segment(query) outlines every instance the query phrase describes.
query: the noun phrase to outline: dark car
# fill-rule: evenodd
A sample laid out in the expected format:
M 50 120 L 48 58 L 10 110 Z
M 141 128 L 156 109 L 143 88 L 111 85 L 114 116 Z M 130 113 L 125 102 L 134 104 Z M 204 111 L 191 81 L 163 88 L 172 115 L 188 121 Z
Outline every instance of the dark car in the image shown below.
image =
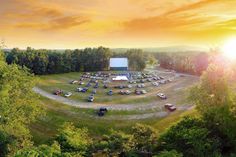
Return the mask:
M 88 87 L 92 86 L 91 85 L 91 83 L 89 83 L 85 86 Z
M 83 88 L 81 92 L 85 93 L 86 91 L 87 93 L 88 88 Z
M 103 107 L 101 107 L 98 111 L 97 113 L 99 117 L 100 115 L 100 117 L 105 115 L 106 112 L 108 112 L 107 108 Z
M 113 91 L 111 90 L 109 90 L 107 94 L 111 96 L 112 94 L 113 96 Z
M 97 82 L 95 86 L 93 87 L 95 88 L 99 88 L 97 87 L 99 86 Z
M 91 94 L 88 98 L 88 102 L 93 102 L 94 100 L 94 96 L 92 95 Z
M 106 89 L 108 88 L 108 85 L 106 84 L 105 83 L 103 87 Z

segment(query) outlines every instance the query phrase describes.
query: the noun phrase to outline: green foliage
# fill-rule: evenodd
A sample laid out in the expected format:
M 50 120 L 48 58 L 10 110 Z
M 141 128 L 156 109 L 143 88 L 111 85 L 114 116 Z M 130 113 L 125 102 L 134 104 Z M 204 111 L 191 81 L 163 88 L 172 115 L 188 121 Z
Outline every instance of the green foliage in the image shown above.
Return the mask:
M 167 130 L 167 132 L 162 135 L 161 136 L 159 140 L 159 149 L 164 150 L 176 150 L 179 152 L 183 153 L 184 156 L 202 157 L 207 156 L 214 156 L 218 154 L 220 150 L 220 144 L 218 138 L 211 134 L 211 132 L 206 128 L 204 123 L 202 120 L 194 118 L 186 117 L 183 120 L 178 123 Z
M 5 133 L 4 134 L 8 137 L 6 143 L 10 143 L 7 146 L 7 150 L 10 154 L 14 152 L 18 149 L 26 146 L 31 145 L 30 138 L 30 133 L 28 129 L 28 125 L 37 117 L 42 114 L 42 109 L 40 106 L 37 95 L 31 90 L 35 86 L 35 81 L 32 75 L 28 73 L 28 71 L 13 64 L 8 66 L 4 61 L 0 61 L 0 131 Z
M 221 138 L 222 148 L 223 153 L 227 153 L 232 151 L 236 151 L 236 134 L 235 136 L 236 128 L 236 118 L 235 114 L 236 102 L 235 95 L 229 87 L 228 83 L 227 72 L 224 66 L 218 65 L 210 65 L 205 73 L 202 75 L 200 84 L 192 88 L 190 92 L 190 99 L 195 103 L 200 114 L 202 115 L 203 119 L 206 123 L 208 128 L 217 136 Z
M 118 156 L 122 154 L 127 154 L 132 150 L 133 144 L 132 140 L 132 136 L 124 133 L 120 131 L 115 131 L 113 129 L 109 135 L 104 135 L 100 141 L 96 144 L 95 149 L 96 149 L 95 152 L 99 150 L 106 154 L 107 154 L 110 156 Z
M 156 147 L 157 143 L 157 139 L 158 135 L 157 131 L 153 128 L 147 125 L 145 125 L 137 123 L 132 129 L 131 133 L 133 137 L 134 149 L 139 152 L 152 152 L 155 147 Z
M 92 141 L 88 134 L 88 130 L 84 128 L 80 129 L 81 128 L 77 128 L 71 123 L 65 123 L 59 130 L 59 134 L 56 139 L 60 145 L 61 147 L 62 152 L 65 152 L 78 154 L 85 155 L 89 149 L 92 143 Z
M 145 59 L 146 61 L 145 57 L 146 57 L 141 49 L 132 49 L 128 50 L 125 54 L 126 58 L 127 56 L 129 60 L 129 66 L 130 70 L 135 70 L 139 71 L 143 70 L 146 66 Z
M 102 47 L 94 48 L 86 48 L 83 50 L 65 50 L 65 52 L 60 52 L 42 49 L 36 50 L 29 47 L 25 50 L 20 50 L 17 48 L 12 49 L 12 51 L 6 53 L 6 60 L 8 64 L 16 63 L 21 66 L 25 66 L 30 69 L 33 73 L 38 75 L 47 74 L 64 73 L 68 72 L 91 71 L 97 71 L 108 70 L 109 66 L 109 58 L 116 55 L 110 51 L 110 49 Z M 132 70 L 143 70 L 145 67 L 145 62 L 146 58 L 142 50 L 136 49 L 132 49 L 123 54 L 120 54 L 120 57 L 129 57 L 129 65 Z
M 63 155 L 61 153 L 60 147 L 58 143 L 56 142 L 54 142 L 51 146 L 45 145 L 41 145 L 38 147 L 33 147 L 22 149 L 18 151 L 17 152 L 14 156 L 15 157 L 62 157 Z
M 156 157 L 183 157 L 183 156 L 180 152 L 179 154 L 176 150 L 172 150 L 170 151 L 163 151 L 158 154 L 159 155 L 153 156 Z
M 176 71 L 181 72 L 187 73 L 200 75 L 203 71 L 207 69 L 209 62 L 209 54 L 201 52 L 195 53 L 180 52 L 178 53 L 156 53 L 154 54 L 160 65 L 160 66 L 164 68 L 176 70 Z

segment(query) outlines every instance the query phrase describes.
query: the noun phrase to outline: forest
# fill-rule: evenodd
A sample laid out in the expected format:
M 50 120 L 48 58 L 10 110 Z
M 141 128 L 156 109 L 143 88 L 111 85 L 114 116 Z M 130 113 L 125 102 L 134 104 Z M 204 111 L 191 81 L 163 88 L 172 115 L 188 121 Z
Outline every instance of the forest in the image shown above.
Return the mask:
M 73 50 L 65 50 L 65 52 L 61 52 L 49 50 L 42 49 L 36 50 L 29 47 L 25 50 L 21 50 L 17 48 L 12 49 L 10 52 L 6 52 L 6 62 L 9 64 L 15 63 L 23 67 L 27 67 L 33 73 L 37 75 L 53 74 L 60 73 L 74 72 L 95 71 L 103 71 L 108 70 L 109 66 L 109 61 L 110 57 L 117 57 L 118 55 L 114 53 L 108 48 L 101 47 L 95 48 L 86 48 L 82 50 L 77 49 Z M 130 70 L 135 70 L 140 71 L 145 68 L 145 56 L 142 50 L 136 49 L 132 49 L 124 53 L 119 55 L 119 57 L 127 57 L 129 61 L 129 66 Z
M 72 72 L 99 71 L 103 71 L 108 70 L 109 66 L 109 59 L 112 57 L 127 57 L 129 60 L 129 70 L 141 71 L 145 68 L 147 64 L 159 64 L 161 68 L 171 69 L 180 72 L 192 74 L 197 75 L 201 75 L 211 62 L 211 58 L 208 52 L 181 52 L 183 53 L 173 52 L 145 52 L 140 49 L 130 49 L 125 52 L 113 52 L 111 49 L 102 47 L 94 48 L 90 48 L 70 50 L 69 49 L 62 52 L 54 51 L 53 50 L 39 49 L 37 50 L 29 47 L 25 50 L 21 50 L 17 48 L 13 48 L 10 52 L 5 52 L 6 56 L 6 62 L 9 64 L 15 63 L 23 67 L 24 66 L 28 68 L 33 73 L 37 75 L 54 74 Z

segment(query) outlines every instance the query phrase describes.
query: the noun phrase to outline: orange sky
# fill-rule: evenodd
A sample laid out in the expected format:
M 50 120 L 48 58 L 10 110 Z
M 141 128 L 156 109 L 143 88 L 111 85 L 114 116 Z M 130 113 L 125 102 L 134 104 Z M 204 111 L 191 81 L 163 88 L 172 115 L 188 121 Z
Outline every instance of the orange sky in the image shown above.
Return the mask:
M 112 47 L 159 47 L 177 45 L 197 45 L 211 47 L 216 46 L 228 38 L 236 35 L 236 0 L 0 0 L 0 38 L 4 38 L 6 45 L 10 48 L 15 47 L 24 48 L 28 46 L 36 48 L 78 48 L 103 46 Z

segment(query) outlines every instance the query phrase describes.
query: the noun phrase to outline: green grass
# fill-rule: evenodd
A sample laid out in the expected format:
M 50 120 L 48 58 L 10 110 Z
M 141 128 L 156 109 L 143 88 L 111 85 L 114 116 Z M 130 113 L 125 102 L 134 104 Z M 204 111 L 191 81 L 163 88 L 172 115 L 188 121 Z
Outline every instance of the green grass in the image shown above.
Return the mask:
M 163 85 L 159 87 L 155 87 L 149 82 L 145 83 L 146 87 L 144 89 L 149 93 L 145 95 L 136 95 L 132 93 L 131 95 L 121 95 L 117 93 L 121 90 L 112 88 L 114 95 L 109 97 L 106 93 L 111 89 L 105 89 L 101 87 L 102 85 L 101 80 L 99 84 L 101 86 L 97 89 L 97 93 L 95 96 L 95 102 L 105 104 L 127 104 L 148 103 L 157 102 L 160 100 L 155 96 L 159 92 L 164 92 L 168 97 L 171 102 L 177 105 L 180 103 L 182 103 L 186 96 L 185 90 L 195 82 L 198 80 L 187 77 L 182 78 L 177 78 L 174 82 Z M 85 87 L 88 81 L 88 80 L 84 81 L 85 85 L 78 85 L 68 83 L 72 80 L 78 80 L 82 74 L 74 72 L 75 73 L 57 74 L 40 76 L 39 82 L 37 86 L 46 91 L 51 93 L 57 89 L 61 89 L 64 91 L 69 91 L 74 94 L 69 98 L 81 102 L 86 102 L 88 97 L 91 93 L 94 88 L 92 87 L 89 88 L 88 92 L 84 93 L 80 93 L 76 92 L 76 87 Z M 116 83 L 112 82 L 111 85 L 119 85 L 122 83 Z M 167 74 L 162 74 L 162 76 L 171 77 Z M 130 91 L 134 92 L 135 88 L 134 86 Z M 183 88 L 176 91 L 173 89 L 179 89 L 177 88 Z M 121 84 L 127 84 L 126 82 Z
M 142 111 L 138 110 L 126 111 L 109 111 L 105 117 L 98 117 L 93 109 L 85 109 L 77 108 L 66 105 L 41 97 L 42 105 L 45 107 L 46 115 L 41 117 L 34 123 L 30 126 L 33 139 L 36 144 L 42 144 L 52 139 L 56 136 L 58 128 L 65 122 L 73 122 L 78 127 L 84 127 L 88 128 L 90 134 L 95 137 L 100 136 L 104 134 L 108 134 L 111 129 L 124 131 L 128 133 L 133 125 L 140 123 L 147 124 L 157 129 L 161 133 L 165 131 L 169 127 L 181 119 L 184 115 L 195 115 L 197 114 L 195 110 L 191 111 L 176 111 L 164 118 L 151 118 L 140 120 L 121 120 L 114 118 L 109 118 L 117 116 L 120 117 L 130 115 L 136 115 L 156 112 L 155 110 L 149 109 Z M 110 89 L 104 89 L 100 87 L 97 91 L 95 98 L 95 103 L 112 104 L 129 104 L 144 103 L 142 104 L 155 103 L 161 105 L 168 102 L 179 106 L 188 104 L 187 98 L 188 88 L 199 79 L 194 79 L 190 77 L 177 78 L 174 82 L 158 87 L 155 87 L 147 83 L 145 88 L 149 93 L 145 95 L 137 96 L 133 94 L 128 96 L 123 96 L 116 93 L 112 97 L 105 94 Z M 61 89 L 65 91 L 71 91 L 75 94 L 69 98 L 81 102 L 85 102 L 90 92 L 86 93 L 80 93 L 74 91 L 78 85 L 68 84 L 72 80 L 79 80 L 81 73 L 76 73 L 58 74 L 39 76 L 39 82 L 37 86 L 46 91 L 51 92 L 56 89 Z M 168 96 L 168 100 L 162 101 L 156 97 L 156 93 L 163 92 Z M 113 91 L 118 93 L 119 89 L 113 90 Z
M 106 134 L 108 134 L 111 129 L 120 130 L 128 133 L 133 125 L 136 123 L 141 123 L 150 125 L 157 129 L 161 133 L 172 124 L 181 119 L 182 115 L 195 114 L 195 113 L 191 111 L 181 112 L 179 111 L 172 114 L 165 118 L 152 118 L 141 120 L 120 120 L 108 119 L 102 118 L 97 116 L 94 110 L 90 109 L 83 109 L 72 107 L 55 102 L 46 98 L 41 97 L 41 101 L 45 108 L 46 114 L 47 115 L 43 116 L 30 126 L 31 132 L 33 136 L 33 141 L 37 144 L 41 144 L 46 143 L 51 140 L 56 136 L 58 128 L 65 122 L 72 122 L 78 127 L 84 127 L 88 128 L 89 132 L 92 136 L 97 137 Z M 134 111 L 127 111 L 122 113 L 119 111 L 109 111 L 109 115 L 126 115 L 134 114 Z

